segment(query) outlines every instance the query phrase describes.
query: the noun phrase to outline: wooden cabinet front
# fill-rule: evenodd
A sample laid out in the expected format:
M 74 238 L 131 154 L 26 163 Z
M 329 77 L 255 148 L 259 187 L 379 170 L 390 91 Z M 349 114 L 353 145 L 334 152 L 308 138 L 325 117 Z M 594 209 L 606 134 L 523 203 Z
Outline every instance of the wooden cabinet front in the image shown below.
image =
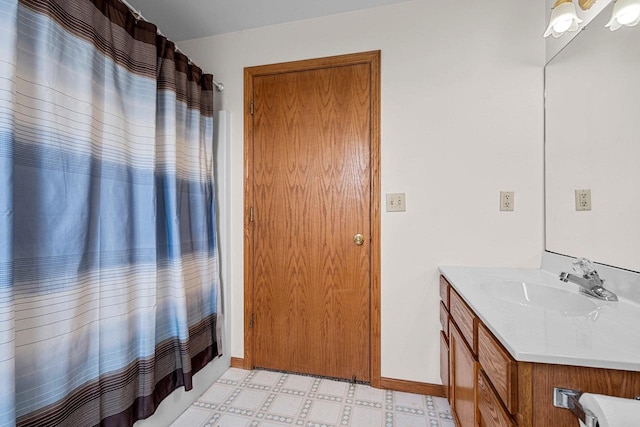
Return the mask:
M 449 332 L 448 330 L 449 326 L 449 315 L 448 311 L 443 302 L 441 302 L 440 305 L 440 322 L 445 336 L 448 340 Z
M 516 427 L 515 423 L 504 409 L 498 396 L 495 394 L 490 382 L 483 372 L 479 372 L 477 380 L 478 418 L 478 423 L 479 427 Z
M 471 349 L 466 343 L 463 336 L 452 321 L 449 328 L 450 334 L 451 392 L 451 405 L 454 416 L 459 427 L 475 427 L 476 399 L 475 393 L 476 377 L 476 361 Z
M 449 361 L 449 356 L 450 350 L 447 338 L 443 331 L 441 331 L 440 336 L 440 374 L 446 399 L 449 399 L 450 395 L 450 385 L 449 372 L 450 368 Z
M 446 279 L 442 276 L 440 276 L 439 287 L 439 292 L 441 300 L 447 310 L 449 309 L 449 301 L 450 285 Z
M 450 314 L 462 335 L 471 348 L 473 354 L 476 354 L 477 347 L 476 344 L 476 336 L 477 318 L 474 313 L 454 290 L 450 289 Z
M 449 303 L 450 285 L 445 278 L 441 276 L 440 279 L 439 288 L 441 300 L 440 305 L 440 321 L 442 328 L 440 336 L 440 374 L 446 398 L 450 403 L 451 395 L 451 384 L 450 380 L 451 366 L 450 360 L 449 329 L 450 316 L 449 315 Z
M 480 324 L 478 328 L 478 360 L 501 400 L 502 400 L 509 411 L 514 414 L 517 409 L 517 363 L 493 336 L 483 324 Z

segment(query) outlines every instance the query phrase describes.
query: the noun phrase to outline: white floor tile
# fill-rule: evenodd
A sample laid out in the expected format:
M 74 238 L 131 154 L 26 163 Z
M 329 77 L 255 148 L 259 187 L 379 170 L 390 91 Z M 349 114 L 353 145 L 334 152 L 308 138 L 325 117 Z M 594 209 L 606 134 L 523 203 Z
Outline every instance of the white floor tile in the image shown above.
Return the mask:
M 293 418 L 289 417 L 271 414 L 267 414 L 263 417 L 265 421 L 266 422 L 273 423 L 277 423 L 289 424 L 289 425 L 293 422 Z M 278 425 L 282 426 L 282 424 Z
M 223 414 L 214 424 L 215 427 L 247 427 L 251 421 L 250 419 L 233 415 Z
M 256 411 L 261 408 L 263 403 L 266 399 L 269 394 L 268 392 L 251 390 L 243 389 L 245 390 L 240 391 L 235 398 L 229 405 L 235 408 L 250 409 L 248 410 Z
M 323 379 L 320 384 L 316 393 L 329 396 L 337 396 L 342 397 L 346 396 L 347 391 L 349 387 L 349 383 L 331 380 Z
M 250 383 L 255 384 L 263 385 L 273 387 L 284 374 L 275 372 L 267 371 L 257 371 L 255 375 L 251 378 Z
M 231 368 L 223 374 L 221 378 L 221 379 L 240 382 L 244 379 L 249 375 L 251 371 L 248 371 L 236 368 Z
M 338 423 L 341 417 L 341 405 L 338 403 L 319 401 L 315 401 L 312 406 L 307 419 L 311 421 L 323 423 L 327 423 L 334 425 Z
M 409 415 L 403 414 L 396 414 L 395 422 L 395 427 L 429 427 L 429 423 L 426 417 L 422 416 Z
M 275 398 L 269 409 L 269 413 L 274 414 L 292 417 L 296 417 L 302 408 L 304 401 L 304 399 L 300 397 L 290 396 L 284 396 L 280 395 Z
M 213 403 L 223 403 L 231 396 L 235 389 L 236 388 L 232 386 L 228 386 L 220 384 L 215 384 L 207 390 L 198 400 Z
M 432 399 L 435 405 L 438 410 L 445 410 L 449 411 L 450 410 L 450 406 L 447 400 L 447 399 L 439 397 L 432 397 Z
M 172 425 L 172 427 L 196 427 L 204 425 L 206 422 L 208 420 L 212 417 L 213 413 L 209 411 L 200 409 L 199 408 L 189 407 Z
M 382 390 L 359 384 L 355 386 L 347 382 L 261 370 L 251 371 L 231 368 L 184 413 L 170 427 L 354 427 L 454 427 L 448 402 L 443 398 Z
M 383 427 L 384 425 L 385 415 L 383 411 L 379 409 L 373 409 L 358 407 L 354 407 L 352 411 L 350 427 Z
M 293 375 L 289 375 L 287 379 L 283 382 L 282 388 L 287 389 L 303 391 L 307 391 L 311 388 L 314 378 L 305 376 Z
M 414 408 L 424 410 L 426 409 L 426 404 L 424 395 L 410 394 L 412 393 L 395 392 L 395 405 L 407 408 Z
M 359 384 L 356 386 L 355 399 L 360 400 L 371 402 L 383 403 L 385 400 L 385 391 L 380 389 L 376 389 L 369 386 Z

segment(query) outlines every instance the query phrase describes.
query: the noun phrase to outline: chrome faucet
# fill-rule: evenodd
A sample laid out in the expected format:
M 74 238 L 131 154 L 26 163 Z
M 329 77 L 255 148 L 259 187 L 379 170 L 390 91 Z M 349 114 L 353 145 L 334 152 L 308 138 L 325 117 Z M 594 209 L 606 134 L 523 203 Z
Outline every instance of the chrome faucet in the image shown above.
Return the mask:
M 618 301 L 618 298 L 616 294 L 604 288 L 603 285 L 604 280 L 600 278 L 591 261 L 585 258 L 579 258 L 572 263 L 574 271 L 582 274 L 580 276 L 564 272 L 560 273 L 559 277 L 562 282 L 571 282 L 578 285 L 581 293 L 606 301 Z

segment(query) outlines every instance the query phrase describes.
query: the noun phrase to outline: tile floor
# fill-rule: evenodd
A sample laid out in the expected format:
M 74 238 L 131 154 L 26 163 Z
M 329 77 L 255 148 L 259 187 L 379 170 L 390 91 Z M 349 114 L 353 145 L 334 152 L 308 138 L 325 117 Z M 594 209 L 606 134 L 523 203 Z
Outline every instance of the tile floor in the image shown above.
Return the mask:
M 330 427 L 455 427 L 448 403 L 442 398 L 382 390 L 359 384 L 354 385 L 349 383 L 320 378 L 260 370 L 249 371 L 231 368 L 183 414 L 170 427 L 281 427 L 285 426 Z

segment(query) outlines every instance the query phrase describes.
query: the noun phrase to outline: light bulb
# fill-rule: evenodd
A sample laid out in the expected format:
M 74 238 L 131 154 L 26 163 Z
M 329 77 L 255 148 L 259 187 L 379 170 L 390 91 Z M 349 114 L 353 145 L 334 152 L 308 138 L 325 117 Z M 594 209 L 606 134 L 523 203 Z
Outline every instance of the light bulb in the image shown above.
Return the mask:
M 640 0 L 617 0 L 614 5 L 611 20 L 606 25 L 612 32 L 618 29 L 622 26 L 636 26 L 640 21 Z
M 558 33 L 563 33 L 569 30 L 573 22 L 573 20 L 569 18 L 570 19 L 560 19 L 556 21 L 553 25 L 553 30 Z
M 544 35 L 545 38 L 551 35 L 556 38 L 560 37 L 563 34 L 568 31 L 576 31 L 582 21 L 577 15 L 575 7 L 572 2 L 565 2 L 555 7 L 552 11 L 548 27 Z
M 637 19 L 640 15 L 640 5 L 631 5 L 619 11 L 617 18 L 618 22 L 623 25 L 628 25 Z

